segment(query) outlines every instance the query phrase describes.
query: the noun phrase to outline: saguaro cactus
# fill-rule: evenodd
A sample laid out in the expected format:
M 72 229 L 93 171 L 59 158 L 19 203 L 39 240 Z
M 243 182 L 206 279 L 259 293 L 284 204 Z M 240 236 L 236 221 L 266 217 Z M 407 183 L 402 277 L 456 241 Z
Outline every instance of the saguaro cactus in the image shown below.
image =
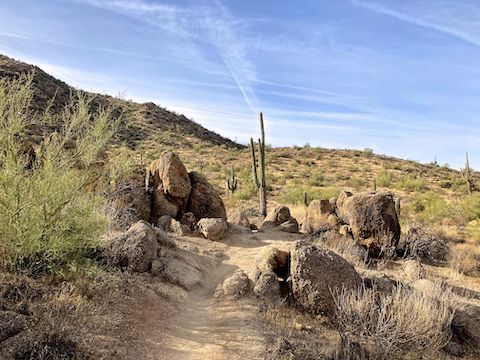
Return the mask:
M 471 194 L 474 188 L 474 184 L 472 176 L 470 167 L 469 162 L 468 151 L 466 154 L 466 159 L 465 168 L 462 173 L 463 176 L 466 182 L 468 194 Z
M 226 183 L 227 187 L 227 191 L 233 195 L 237 188 L 238 181 L 237 180 L 235 176 L 235 171 L 233 167 L 231 169 L 229 178 L 228 178 Z
M 263 216 L 267 216 L 267 207 L 266 184 L 266 173 L 265 166 L 266 168 L 265 153 L 265 135 L 264 126 L 263 115 L 264 114 L 260 113 L 260 120 L 261 136 L 258 142 L 258 154 L 259 152 L 258 165 L 256 157 L 254 142 L 253 138 L 250 139 L 250 143 L 252 159 L 252 169 L 253 181 L 259 190 L 260 210 Z M 258 175 L 257 168 L 260 170 Z
M 395 201 L 395 208 L 397 215 L 398 218 L 400 218 L 401 212 L 401 202 L 400 198 L 396 198 Z

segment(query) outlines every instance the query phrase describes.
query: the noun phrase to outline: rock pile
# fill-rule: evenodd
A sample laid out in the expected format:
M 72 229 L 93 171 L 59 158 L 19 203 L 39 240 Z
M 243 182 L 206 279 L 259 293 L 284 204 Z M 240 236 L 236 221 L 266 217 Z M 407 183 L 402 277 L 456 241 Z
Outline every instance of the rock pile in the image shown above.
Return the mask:
M 194 172 L 188 173 L 183 163 L 175 153 L 169 152 L 163 154 L 160 158 L 151 163 L 148 169 L 148 178 L 147 183 L 153 194 L 153 200 L 150 218 L 150 223 L 157 224 L 159 218 L 165 215 L 167 215 L 177 220 L 181 221 L 185 214 L 190 213 L 189 219 L 216 218 L 220 218 L 226 221 L 226 212 L 224 204 L 220 196 L 209 182 L 201 174 Z
M 401 231 L 392 195 L 388 193 L 362 193 L 354 194 L 348 191 L 342 191 L 338 198 L 329 200 L 313 200 L 308 207 L 304 228 L 306 232 L 312 233 L 329 229 L 335 229 L 345 236 L 352 236 L 356 242 L 369 250 L 370 256 L 379 256 L 389 251 L 393 251 L 399 242 Z

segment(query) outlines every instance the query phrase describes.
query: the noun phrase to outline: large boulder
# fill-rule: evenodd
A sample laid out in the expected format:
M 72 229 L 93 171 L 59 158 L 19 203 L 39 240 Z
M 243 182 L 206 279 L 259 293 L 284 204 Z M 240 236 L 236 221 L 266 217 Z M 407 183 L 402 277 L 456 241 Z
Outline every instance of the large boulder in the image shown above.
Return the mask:
M 280 225 L 290 220 L 291 216 L 289 208 L 286 206 L 282 205 L 276 207 L 269 212 L 263 222 L 261 228 L 263 229 L 275 227 Z
M 191 290 L 199 287 L 204 284 L 205 278 L 202 270 L 203 266 L 198 256 L 187 251 L 178 248 L 172 249 L 166 248 L 161 250 L 156 275 L 173 284 L 175 284 L 187 290 Z
M 330 316 L 335 313 L 335 304 L 332 294 L 344 288 L 354 290 L 362 285 L 362 279 L 351 264 L 335 253 L 324 248 L 310 244 L 304 241 L 297 241 L 294 245 L 291 254 L 291 276 L 293 297 L 298 304 L 305 309 L 315 314 L 322 313 Z
M 312 200 L 307 208 L 306 221 L 305 219 L 304 230 L 305 232 L 310 233 L 317 231 L 328 226 L 329 226 L 328 216 L 334 212 L 334 207 L 329 200 Z
M 158 186 L 159 182 L 163 184 L 163 190 L 166 194 L 175 198 L 186 198 L 190 195 L 191 187 L 190 179 L 183 163 L 175 153 L 171 152 L 166 152 L 158 159 L 152 162 L 149 169 L 153 180 L 154 186 Z
M 150 164 L 148 171 L 148 178 L 147 185 L 151 188 L 153 195 L 153 199 L 150 222 L 155 224 L 161 216 L 168 215 L 174 218 L 178 218 L 182 215 L 189 196 L 191 191 L 191 184 L 189 176 L 184 165 L 178 156 L 172 152 L 165 152 L 161 157 Z
M 206 179 L 204 176 L 196 172 L 189 173 L 192 189 L 190 197 L 187 206 L 187 211 L 193 213 L 197 219 L 210 218 L 220 218 L 224 220 L 227 219 L 225 207 L 223 201 L 218 193 Z
M 270 271 L 268 272 L 264 272 L 259 274 L 255 281 L 255 284 L 253 290 L 254 294 L 262 298 L 269 300 L 279 300 L 281 296 L 281 291 L 280 284 L 278 280 L 277 276 L 274 272 Z
M 181 208 L 174 202 L 168 196 L 164 191 L 162 183 L 161 183 L 153 190 L 152 217 L 152 223 L 156 223 L 160 217 L 167 215 L 175 219 Z
M 198 227 L 202 235 L 206 238 L 210 240 L 219 240 L 223 238 L 228 230 L 228 226 L 225 220 L 221 218 L 202 218 L 198 223 Z
M 146 272 L 150 270 L 153 260 L 157 258 L 157 254 L 159 246 L 157 240 L 157 233 L 155 229 L 147 223 L 143 221 L 139 221 L 133 225 L 126 231 L 107 240 L 104 246 L 104 253 L 108 262 L 113 265 L 123 267 L 134 272 Z
M 364 193 L 354 194 L 344 191 L 339 196 L 337 200 L 337 210 L 339 217 L 349 224 L 354 238 L 360 244 L 368 248 L 372 256 L 378 256 L 388 249 L 394 248 L 399 242 L 401 231 L 393 198 L 390 193 Z
M 465 343 L 469 344 L 473 347 L 477 348 L 480 344 L 480 307 L 469 305 L 461 309 L 456 309 L 452 323 L 452 329 L 455 336 L 459 341 Z
M 242 270 L 238 270 L 233 274 L 226 278 L 221 285 L 218 286 L 215 292 L 215 297 L 228 297 L 237 298 L 248 293 L 251 288 L 250 280 L 246 274 Z

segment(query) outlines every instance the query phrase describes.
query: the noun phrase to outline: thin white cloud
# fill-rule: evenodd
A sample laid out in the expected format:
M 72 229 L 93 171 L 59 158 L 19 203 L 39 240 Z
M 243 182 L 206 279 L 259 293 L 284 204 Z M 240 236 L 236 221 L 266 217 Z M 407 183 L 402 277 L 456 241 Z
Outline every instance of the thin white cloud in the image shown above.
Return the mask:
M 240 34 L 242 22 L 235 19 L 226 7 L 219 1 L 214 1 L 212 5 L 183 7 L 150 3 L 140 0 L 76 0 L 93 6 L 125 14 L 154 25 L 182 37 L 195 47 L 195 42 L 202 43 L 207 42 L 217 50 L 218 54 L 239 90 L 247 105 L 253 112 L 257 112 L 256 106 L 257 100 L 254 94 L 252 83 L 256 78 L 255 65 L 250 61 L 247 49 L 248 42 Z M 203 53 L 197 48 L 196 57 L 201 58 Z
M 458 1 L 433 0 L 405 2 L 389 2 L 387 7 L 384 2 L 357 0 L 351 0 L 352 4 L 367 10 L 392 17 L 415 25 L 431 29 L 454 37 L 477 47 L 480 47 L 480 9 L 477 4 L 476 6 L 470 6 L 466 3 L 461 3 Z

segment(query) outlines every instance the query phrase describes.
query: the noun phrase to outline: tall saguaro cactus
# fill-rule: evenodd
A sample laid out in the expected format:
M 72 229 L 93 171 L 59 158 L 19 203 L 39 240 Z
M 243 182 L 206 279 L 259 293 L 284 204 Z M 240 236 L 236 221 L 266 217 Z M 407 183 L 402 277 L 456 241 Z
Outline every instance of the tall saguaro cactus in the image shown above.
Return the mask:
M 266 175 L 265 146 L 265 135 L 264 126 L 263 115 L 264 114 L 260 113 L 260 120 L 261 136 L 258 142 L 258 165 L 256 160 L 255 146 L 253 138 L 250 139 L 250 143 L 252 160 L 252 169 L 253 181 L 259 190 L 260 210 L 263 216 L 267 216 L 267 206 L 266 183 Z M 259 168 L 259 172 L 258 173 L 257 168 Z
M 471 194 L 474 188 L 473 178 L 472 177 L 469 162 L 468 151 L 466 154 L 466 159 L 465 168 L 462 173 L 464 178 L 466 182 L 468 194 Z

